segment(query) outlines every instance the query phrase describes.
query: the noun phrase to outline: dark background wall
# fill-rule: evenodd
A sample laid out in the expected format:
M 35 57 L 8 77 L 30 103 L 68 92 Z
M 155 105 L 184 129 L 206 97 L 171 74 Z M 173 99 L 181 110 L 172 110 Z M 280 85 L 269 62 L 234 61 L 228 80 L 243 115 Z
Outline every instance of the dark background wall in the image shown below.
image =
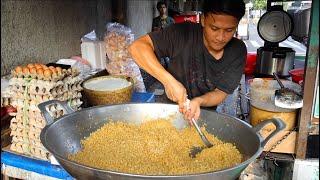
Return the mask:
M 101 41 L 104 34 L 105 26 L 107 22 L 118 22 L 130 27 L 137 38 L 151 31 L 152 19 L 159 14 L 156 9 L 156 4 L 159 0 L 1 0 L 1 75 L 5 75 L 9 73 L 11 69 L 18 65 L 23 65 L 37 62 L 46 63 L 53 62 L 63 58 L 68 58 L 74 55 L 80 55 L 81 51 L 80 46 L 82 36 L 94 30 Z M 166 0 L 170 9 L 173 7 L 178 11 L 183 11 L 182 6 L 185 0 Z
M 7 74 L 14 66 L 36 62 L 48 63 L 62 58 L 66 58 L 71 56 L 80 54 L 80 38 L 86 33 L 95 28 L 97 11 L 96 8 L 96 0 L 1 0 L 1 75 Z
M 80 55 L 81 51 L 80 46 L 80 40 L 82 36 L 96 29 L 97 36 L 102 40 L 106 23 L 112 21 L 124 24 L 130 27 L 136 38 L 151 31 L 152 18 L 157 14 L 155 7 L 157 0 L 1 0 L 1 75 L 5 75 L 9 73 L 11 69 L 18 65 L 23 65 L 36 62 L 46 63 L 58 61 L 58 59 L 67 58 L 74 55 Z
M 141 0 L 128 0 L 127 3 L 127 25 L 133 29 L 131 30 L 135 33 L 135 38 L 137 38 L 151 31 L 152 25 L 152 20 L 155 12 L 157 11 L 155 7 L 157 1 L 149 0 L 151 1 Z

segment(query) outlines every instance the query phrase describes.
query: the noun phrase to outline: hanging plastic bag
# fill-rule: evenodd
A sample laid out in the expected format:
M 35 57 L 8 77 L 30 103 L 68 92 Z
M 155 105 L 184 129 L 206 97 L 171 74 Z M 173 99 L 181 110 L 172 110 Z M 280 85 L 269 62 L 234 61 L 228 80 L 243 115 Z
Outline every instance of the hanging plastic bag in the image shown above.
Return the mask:
M 106 46 L 107 61 L 106 68 L 108 72 L 112 75 L 124 75 L 132 77 L 134 81 L 134 90 L 137 92 L 145 92 L 145 85 L 144 85 L 140 70 L 138 66 L 131 57 L 128 51 L 128 46 L 133 42 L 134 38 L 134 34 L 132 34 L 131 29 L 121 24 L 117 23 L 108 23 L 104 39 Z

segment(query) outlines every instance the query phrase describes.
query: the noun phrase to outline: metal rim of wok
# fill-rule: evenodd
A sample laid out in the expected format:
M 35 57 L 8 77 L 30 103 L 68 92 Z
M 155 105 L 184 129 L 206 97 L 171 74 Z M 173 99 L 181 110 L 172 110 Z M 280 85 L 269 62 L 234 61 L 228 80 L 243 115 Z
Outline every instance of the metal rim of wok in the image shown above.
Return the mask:
M 147 104 L 152 104 L 167 105 L 178 106 L 173 104 L 157 103 L 128 103 L 124 104 L 101 105 L 83 109 L 72 113 L 67 114 L 57 119 L 53 122 L 43 128 L 40 135 L 40 139 L 44 147 L 56 158 L 60 164 L 59 159 L 67 162 L 75 166 L 81 167 L 90 170 L 97 171 L 103 173 L 108 173 L 117 175 L 134 177 L 139 178 L 173 178 L 177 177 L 181 178 L 186 177 L 190 177 L 202 175 L 209 175 L 213 173 L 226 173 L 231 170 L 235 170 L 242 166 L 246 166 L 252 162 L 262 153 L 264 144 L 262 146 L 262 142 L 268 141 L 267 138 L 271 138 L 272 135 L 264 139 L 256 132 L 254 130 L 251 125 L 239 119 L 227 114 L 223 113 L 216 113 L 223 116 L 237 120 L 242 124 L 250 129 L 256 134 L 260 142 L 260 145 L 257 151 L 249 158 L 234 166 L 215 171 L 211 171 L 199 173 L 175 175 L 154 175 L 136 174 L 102 169 L 78 163 L 67 158 L 55 152 L 52 147 L 51 147 L 46 143 L 47 139 L 46 133 L 48 129 L 58 123 L 60 119 L 67 119 L 76 113 L 79 113 L 83 111 L 88 111 L 90 110 L 108 106 L 120 105 L 124 105 Z

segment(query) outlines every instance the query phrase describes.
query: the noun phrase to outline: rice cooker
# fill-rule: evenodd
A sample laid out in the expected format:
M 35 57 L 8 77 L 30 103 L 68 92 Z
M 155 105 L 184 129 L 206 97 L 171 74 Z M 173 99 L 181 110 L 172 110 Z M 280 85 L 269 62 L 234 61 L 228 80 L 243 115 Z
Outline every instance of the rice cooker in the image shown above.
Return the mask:
M 261 17 L 258 23 L 258 34 L 265 42 L 264 46 L 257 49 L 257 63 L 255 71 L 255 76 L 272 76 L 274 71 L 281 77 L 286 77 L 290 76 L 289 73 L 290 70 L 294 69 L 294 63 L 295 53 L 294 49 L 287 47 L 279 47 L 279 43 L 287 39 L 290 35 L 293 30 L 293 21 L 290 15 L 286 12 L 281 9 L 277 9 L 268 11 Z

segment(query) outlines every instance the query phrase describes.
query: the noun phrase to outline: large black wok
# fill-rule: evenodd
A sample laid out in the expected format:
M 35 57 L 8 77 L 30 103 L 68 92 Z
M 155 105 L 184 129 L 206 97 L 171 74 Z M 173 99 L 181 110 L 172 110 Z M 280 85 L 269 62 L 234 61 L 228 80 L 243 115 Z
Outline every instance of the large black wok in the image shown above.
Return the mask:
M 41 142 L 48 151 L 53 154 L 62 167 L 74 177 L 78 179 L 161 179 L 165 178 L 174 179 L 219 179 L 223 180 L 232 179 L 236 179 L 244 169 L 262 153 L 263 147 L 269 139 L 285 127 L 285 125 L 280 119 L 272 119 L 264 121 L 257 126 L 253 128 L 248 124 L 236 118 L 226 115 L 206 110 L 201 110 L 201 119 L 198 121 L 199 125 L 206 123 L 206 128 L 208 132 L 213 134 L 225 141 L 234 143 L 244 156 L 244 161 L 239 165 L 226 169 L 218 171 L 204 173 L 173 176 L 150 176 L 138 174 L 130 174 L 122 172 L 118 172 L 109 170 L 104 170 L 91 167 L 68 160 L 67 155 L 79 151 L 81 148 L 80 140 L 89 136 L 90 133 L 96 130 L 108 121 L 108 119 L 119 120 L 126 122 L 140 123 L 146 118 L 153 118 L 166 117 L 173 114 L 176 117 L 172 124 L 177 128 L 184 128 L 188 125 L 179 112 L 177 105 L 156 103 L 124 104 L 105 106 L 99 106 L 85 109 L 75 112 L 68 106 L 66 102 L 57 101 L 53 100 L 40 104 L 39 107 L 49 124 L 41 131 Z M 48 105 L 53 103 L 61 105 L 68 114 L 54 121 L 46 109 Z M 257 133 L 268 123 L 274 123 L 277 129 L 268 137 L 264 139 Z

